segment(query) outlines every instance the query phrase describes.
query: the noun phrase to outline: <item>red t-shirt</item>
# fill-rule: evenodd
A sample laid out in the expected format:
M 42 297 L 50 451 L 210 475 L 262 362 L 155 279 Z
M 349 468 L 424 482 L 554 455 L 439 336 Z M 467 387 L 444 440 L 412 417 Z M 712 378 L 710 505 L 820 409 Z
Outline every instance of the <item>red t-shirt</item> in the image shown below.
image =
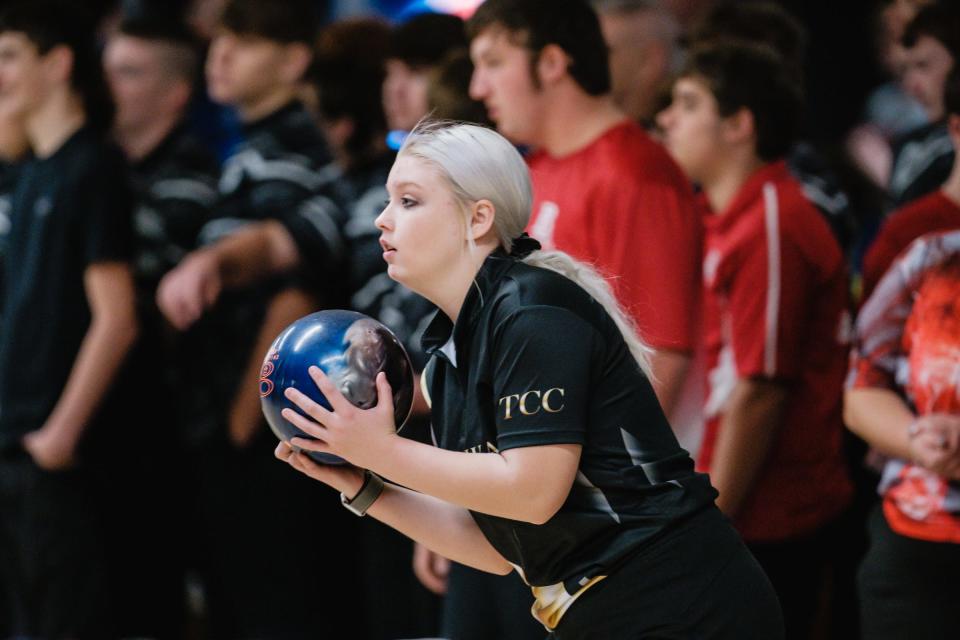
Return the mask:
M 942 190 L 938 190 L 893 212 L 883 224 L 863 261 L 863 300 L 867 299 L 880 279 L 901 252 L 914 240 L 929 233 L 952 230 L 960 228 L 960 205 L 947 197 Z
M 846 275 L 842 253 L 825 220 L 802 194 L 802 188 L 790 175 L 784 161 L 763 166 L 747 180 L 725 213 L 706 217 L 704 318 L 705 346 L 707 352 L 708 396 L 705 408 L 706 427 L 697 467 L 709 473 L 722 416 L 738 379 L 751 378 L 775 379 L 789 386 L 788 400 L 770 454 L 734 522 L 747 541 L 776 541 L 811 532 L 839 513 L 850 501 L 852 490 L 841 451 L 842 426 L 841 405 L 849 328 Z
M 528 158 L 534 189 L 533 214 L 527 231 L 548 249 L 559 249 L 598 268 L 600 272 L 609 277 L 618 300 L 633 317 L 644 340 L 653 347 L 692 352 L 696 344 L 702 234 L 702 220 L 695 205 L 691 185 L 664 149 L 633 122 L 624 122 L 613 127 L 584 148 L 558 159 L 542 151 Z

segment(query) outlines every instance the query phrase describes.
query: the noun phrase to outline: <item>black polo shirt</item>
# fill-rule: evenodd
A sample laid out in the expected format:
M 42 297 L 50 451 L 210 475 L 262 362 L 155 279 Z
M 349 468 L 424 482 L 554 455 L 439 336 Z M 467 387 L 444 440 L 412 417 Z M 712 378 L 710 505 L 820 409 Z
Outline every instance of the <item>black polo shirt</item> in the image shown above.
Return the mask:
M 293 102 L 259 120 L 243 125 L 244 140 L 225 163 L 218 183 L 219 197 L 209 221 L 200 229 L 198 245 L 213 244 L 252 223 L 275 219 L 285 226 L 296 241 L 302 255 L 311 257 L 311 266 L 290 277 L 279 277 L 240 289 L 224 291 L 216 304 L 182 340 L 192 355 L 183 364 L 184 378 L 192 383 L 182 385 L 180 397 L 182 434 L 189 445 L 201 445 L 223 437 L 228 413 L 245 372 L 269 302 L 281 290 L 290 286 L 310 291 L 328 306 L 342 306 L 345 277 L 342 272 L 348 254 L 343 232 L 346 214 L 330 195 L 331 173 L 327 168 L 330 157 L 324 139 L 309 113 L 299 102 Z
M 181 127 L 173 129 L 147 156 L 132 164 L 131 169 L 133 191 L 136 203 L 133 220 L 137 243 L 134 264 L 138 290 L 151 301 L 161 278 L 195 247 L 199 231 L 210 218 L 218 197 L 217 184 L 219 165 L 214 155 Z
M 2 305 L 3 293 L 3 259 L 6 254 L 9 241 L 9 236 L 11 228 L 12 212 L 12 200 L 19 173 L 19 165 L 0 161 L 0 305 Z M 0 307 L 0 313 L 2 313 L 2 307 Z
M 622 561 L 661 534 L 713 502 L 716 495 L 706 476 L 695 472 L 693 462 L 674 437 L 651 386 L 632 357 L 616 325 L 597 302 L 572 281 L 549 270 L 532 267 L 499 251 L 487 258 L 467 296 L 455 326 L 440 312 L 425 332 L 424 348 L 433 355 L 426 372 L 436 439 L 443 449 L 470 452 L 504 451 L 510 448 L 557 444 L 579 444 L 583 446 L 578 474 L 565 504 L 546 524 L 536 525 L 474 512 L 473 516 L 487 538 L 509 562 L 522 568 L 526 579 L 534 587 L 561 583 L 571 595 L 595 577 L 610 574 Z
M 85 127 L 73 135 L 50 157 L 30 160 L 23 165 L 13 199 L 9 245 L 5 260 L 4 312 L 0 338 L 0 446 L 10 446 L 26 433 L 42 426 L 61 395 L 90 322 L 91 316 L 84 286 L 85 269 L 98 262 L 129 261 L 132 252 L 131 201 L 127 180 L 127 170 L 120 151 L 105 144 L 98 132 Z
M 949 176 L 954 162 L 955 152 L 945 121 L 940 121 L 926 125 L 907 134 L 897 140 L 894 145 L 894 160 L 890 178 L 889 191 L 895 209 L 939 189 Z

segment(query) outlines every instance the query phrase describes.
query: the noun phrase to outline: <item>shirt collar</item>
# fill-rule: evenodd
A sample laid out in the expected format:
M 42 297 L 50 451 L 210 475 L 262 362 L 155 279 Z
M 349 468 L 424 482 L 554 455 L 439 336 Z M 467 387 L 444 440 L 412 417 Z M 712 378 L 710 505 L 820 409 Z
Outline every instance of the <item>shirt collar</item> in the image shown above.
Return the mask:
M 754 203 L 760 199 L 765 184 L 769 182 L 778 183 L 789 177 L 790 173 L 785 160 L 778 160 L 762 166 L 752 173 L 741 187 L 734 198 L 720 217 L 725 220 L 734 218 L 737 214 L 750 209 Z

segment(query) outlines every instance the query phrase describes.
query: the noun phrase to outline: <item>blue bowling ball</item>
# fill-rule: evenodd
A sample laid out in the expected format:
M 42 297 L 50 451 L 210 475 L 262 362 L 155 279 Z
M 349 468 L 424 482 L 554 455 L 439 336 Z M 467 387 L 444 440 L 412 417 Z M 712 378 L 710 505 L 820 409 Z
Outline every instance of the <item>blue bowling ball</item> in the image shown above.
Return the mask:
M 263 361 L 259 383 L 262 410 L 271 429 L 278 438 L 287 441 L 296 436 L 310 438 L 280 415 L 284 407 L 303 413 L 285 397 L 284 390 L 289 387 L 296 388 L 327 409 L 332 408 L 308 373 L 309 367 L 316 365 L 326 374 L 353 405 L 367 410 L 377 404 L 376 375 L 385 371 L 393 393 L 395 420 L 399 431 L 411 411 L 413 398 L 413 370 L 407 353 L 395 335 L 381 323 L 360 313 L 343 310 L 327 310 L 314 313 L 297 320 L 281 332 L 271 345 Z M 343 459 L 327 453 L 307 452 L 316 461 L 327 464 L 345 464 Z

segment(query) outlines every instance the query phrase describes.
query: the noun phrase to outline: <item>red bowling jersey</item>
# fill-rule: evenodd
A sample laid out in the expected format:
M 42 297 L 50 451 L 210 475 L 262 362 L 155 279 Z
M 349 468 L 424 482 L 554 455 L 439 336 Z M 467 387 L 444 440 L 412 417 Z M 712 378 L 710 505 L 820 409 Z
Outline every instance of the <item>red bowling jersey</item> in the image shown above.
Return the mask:
M 692 352 L 696 344 L 702 240 L 702 221 L 689 183 L 665 150 L 633 122 L 627 121 L 614 126 L 584 148 L 560 158 L 539 151 L 528 158 L 534 189 L 533 214 L 527 231 L 548 249 L 558 249 L 594 266 L 609 278 L 618 300 L 632 316 L 644 340 L 653 347 Z
M 708 395 L 705 407 L 706 426 L 697 469 L 709 472 L 721 421 L 734 387 L 740 379 L 759 378 L 781 381 L 790 388 L 784 414 L 768 457 L 734 522 L 747 541 L 777 541 L 811 532 L 839 513 L 850 502 L 852 490 L 841 451 L 841 400 L 846 367 L 849 320 L 846 272 L 842 253 L 827 223 L 802 193 L 783 161 L 764 166 L 748 179 L 724 213 L 706 215 L 704 275 L 704 324 L 708 377 Z
M 900 253 L 916 239 L 929 233 L 960 229 L 960 205 L 946 196 L 942 190 L 938 190 L 893 212 L 884 222 L 863 261 L 863 291 L 862 300 L 866 300 L 884 274 Z

